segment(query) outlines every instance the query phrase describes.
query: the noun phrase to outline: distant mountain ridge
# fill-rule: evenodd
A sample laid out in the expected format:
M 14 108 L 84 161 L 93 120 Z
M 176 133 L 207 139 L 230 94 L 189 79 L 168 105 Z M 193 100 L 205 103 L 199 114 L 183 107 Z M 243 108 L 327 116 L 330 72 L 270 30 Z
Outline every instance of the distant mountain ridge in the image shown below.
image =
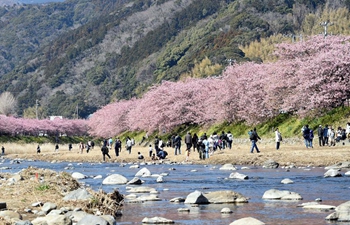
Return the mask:
M 0 7 L 3 6 L 10 6 L 24 4 L 40 4 L 56 2 L 62 2 L 65 0 L 1 0 L 0 3 Z
M 68 118 L 86 117 L 97 109 L 113 101 L 137 97 L 146 92 L 148 88 L 165 80 L 175 81 L 190 76 L 217 76 L 230 62 L 263 61 L 257 56 L 248 57 L 241 47 L 250 43 L 279 34 L 289 36 L 312 30 L 312 26 L 317 27 L 314 32 L 322 31 L 314 13 L 328 7 L 332 10 L 349 7 L 347 1 L 317 0 L 299 0 L 281 1 L 259 0 L 121 0 L 68 0 L 64 2 L 39 5 L 23 4 L 10 7 L 0 7 L 0 92 L 9 91 L 18 98 L 18 116 L 33 116 L 38 101 L 41 118 L 50 115 L 61 115 Z

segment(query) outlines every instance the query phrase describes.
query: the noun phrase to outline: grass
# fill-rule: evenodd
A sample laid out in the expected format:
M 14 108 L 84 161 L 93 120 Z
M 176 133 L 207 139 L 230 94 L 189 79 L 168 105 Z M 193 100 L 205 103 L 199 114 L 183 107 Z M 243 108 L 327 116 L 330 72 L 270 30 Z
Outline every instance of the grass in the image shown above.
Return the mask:
M 36 190 L 41 191 L 45 191 L 50 189 L 50 186 L 46 184 L 43 184 L 39 185 L 37 188 L 36 186 Z

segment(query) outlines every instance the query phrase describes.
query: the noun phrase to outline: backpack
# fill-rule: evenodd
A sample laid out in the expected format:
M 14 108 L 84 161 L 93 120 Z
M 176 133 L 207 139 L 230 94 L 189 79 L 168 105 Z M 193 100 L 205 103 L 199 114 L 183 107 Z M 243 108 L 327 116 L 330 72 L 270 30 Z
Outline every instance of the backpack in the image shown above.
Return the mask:
M 255 137 L 255 133 L 254 132 L 250 132 L 249 135 L 249 139 L 251 140 L 255 140 L 256 138 Z

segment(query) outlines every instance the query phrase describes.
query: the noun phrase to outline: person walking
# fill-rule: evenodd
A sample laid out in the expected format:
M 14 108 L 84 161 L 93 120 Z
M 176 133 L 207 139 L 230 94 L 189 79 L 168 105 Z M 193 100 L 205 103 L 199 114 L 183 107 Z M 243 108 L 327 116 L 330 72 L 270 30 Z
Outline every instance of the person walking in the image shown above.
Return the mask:
M 282 141 L 282 137 L 281 133 L 280 133 L 278 128 L 276 128 L 275 131 L 275 136 L 276 146 L 276 150 L 279 150 L 280 146 L 280 142 Z
M 110 160 L 111 158 L 109 154 L 109 149 L 107 145 L 103 145 L 101 149 L 101 151 L 103 155 L 103 161 L 105 161 L 105 156 L 108 156 Z
M 41 153 L 41 150 L 39 144 L 37 147 L 37 154 Z
M 256 130 L 256 128 L 255 128 L 249 132 L 247 133 L 249 133 L 249 137 L 251 142 L 251 147 L 250 152 L 253 153 L 254 149 L 255 148 L 258 154 L 259 152 L 260 154 L 260 150 L 258 149 L 257 142 L 258 140 L 262 140 L 261 139 L 258 134 Z
M 231 132 L 229 130 L 227 133 L 227 140 L 228 148 L 231 149 L 232 148 L 233 136 Z
M 174 153 L 175 155 L 180 154 L 181 156 L 181 140 L 182 140 L 180 136 L 177 134 L 175 137 L 174 143 L 175 147 Z
M 131 154 L 132 146 L 133 144 L 131 143 L 133 143 L 130 137 L 127 137 L 126 144 L 127 152 L 128 150 L 129 154 Z
M 190 132 L 187 132 L 187 134 L 185 136 L 186 152 L 188 150 L 189 152 L 192 146 L 192 137 Z
M 198 145 L 198 141 L 199 139 L 196 133 L 195 132 L 192 138 L 193 151 L 195 152 L 197 149 L 197 152 L 199 152 Z
M 303 131 L 302 130 L 303 134 L 304 141 L 306 148 L 312 147 L 310 145 L 310 132 L 309 125 L 305 125 Z

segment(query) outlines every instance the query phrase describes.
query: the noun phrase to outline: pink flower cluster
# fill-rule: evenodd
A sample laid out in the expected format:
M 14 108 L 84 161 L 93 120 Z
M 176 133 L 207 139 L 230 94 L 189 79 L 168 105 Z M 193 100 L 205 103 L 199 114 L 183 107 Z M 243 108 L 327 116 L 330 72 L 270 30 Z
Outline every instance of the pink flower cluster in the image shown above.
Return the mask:
M 206 125 L 215 123 L 244 121 L 249 124 L 255 124 L 277 115 L 282 112 L 292 113 L 302 116 L 319 113 L 341 105 L 350 97 L 350 48 L 349 37 L 339 36 L 315 36 L 303 42 L 279 44 L 275 53 L 279 58 L 278 62 L 258 64 L 250 62 L 238 65 L 228 66 L 221 77 L 201 79 L 188 79 L 184 81 L 175 82 L 165 81 L 158 85 L 154 86 L 141 98 L 121 101 L 107 105 L 96 112 L 89 121 L 90 135 L 105 137 L 116 135 L 124 131 L 130 130 L 134 131 L 143 130 L 148 132 L 170 130 L 177 126 L 184 124 L 193 124 Z

